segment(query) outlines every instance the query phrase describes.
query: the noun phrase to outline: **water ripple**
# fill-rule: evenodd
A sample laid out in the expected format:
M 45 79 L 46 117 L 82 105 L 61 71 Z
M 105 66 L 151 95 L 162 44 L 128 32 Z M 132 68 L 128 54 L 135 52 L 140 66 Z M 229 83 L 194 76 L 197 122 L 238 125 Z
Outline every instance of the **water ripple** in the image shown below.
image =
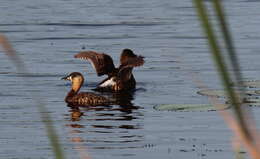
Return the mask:
M 101 27 L 118 26 L 147 26 L 164 25 L 168 23 L 162 22 L 152 22 L 134 21 L 121 21 L 123 22 L 100 23 L 102 22 L 90 23 L 85 23 L 77 22 L 79 23 L 63 22 L 49 22 L 31 23 L 10 23 L 0 24 L 0 26 L 59 26 L 80 27 Z

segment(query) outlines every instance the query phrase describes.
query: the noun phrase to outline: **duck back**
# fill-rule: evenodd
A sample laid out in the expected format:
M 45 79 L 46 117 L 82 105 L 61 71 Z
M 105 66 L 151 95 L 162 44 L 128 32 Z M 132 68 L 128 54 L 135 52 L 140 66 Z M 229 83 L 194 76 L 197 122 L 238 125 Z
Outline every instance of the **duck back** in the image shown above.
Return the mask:
M 69 97 L 66 99 L 65 99 L 67 103 L 72 104 L 70 105 L 87 106 L 96 106 L 105 105 L 109 105 L 113 104 L 113 101 L 105 97 L 101 96 L 98 95 L 90 92 L 82 92 L 80 93 L 79 93 L 73 96 Z

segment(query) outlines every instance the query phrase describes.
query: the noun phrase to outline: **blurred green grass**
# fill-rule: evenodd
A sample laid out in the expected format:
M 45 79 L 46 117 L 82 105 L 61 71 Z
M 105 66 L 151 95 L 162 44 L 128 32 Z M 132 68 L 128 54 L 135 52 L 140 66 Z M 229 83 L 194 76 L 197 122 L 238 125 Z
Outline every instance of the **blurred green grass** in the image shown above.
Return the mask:
M 215 13 L 216 18 L 219 25 L 213 27 L 211 23 L 209 14 L 206 6 L 204 0 L 193 0 L 193 3 L 196 9 L 203 31 L 207 38 L 210 51 L 217 68 L 221 80 L 232 109 L 235 115 L 235 119 L 238 123 L 240 129 L 239 129 L 241 136 L 245 137 L 245 140 L 252 145 L 254 145 L 254 138 L 253 136 L 254 132 L 252 132 L 247 124 L 251 122 L 247 121 L 251 118 L 249 113 L 244 106 L 242 107 L 244 101 L 245 91 L 243 87 L 242 88 L 243 83 L 243 79 L 240 66 L 238 60 L 238 59 L 232 39 L 231 35 L 221 0 L 214 0 L 210 1 L 210 2 Z M 218 27 L 223 38 L 222 40 L 217 38 L 217 34 L 216 29 L 214 31 L 214 27 Z M 222 50 L 220 46 L 225 46 L 226 51 Z M 228 55 L 228 59 L 223 58 L 225 57 L 224 52 Z M 219 44 L 223 41 L 224 45 Z M 233 70 L 233 72 L 229 72 L 228 70 Z M 250 157 L 256 158 L 256 155 Z M 233 84 L 237 87 L 233 87 L 232 85 Z M 238 158 L 242 158 L 239 155 Z

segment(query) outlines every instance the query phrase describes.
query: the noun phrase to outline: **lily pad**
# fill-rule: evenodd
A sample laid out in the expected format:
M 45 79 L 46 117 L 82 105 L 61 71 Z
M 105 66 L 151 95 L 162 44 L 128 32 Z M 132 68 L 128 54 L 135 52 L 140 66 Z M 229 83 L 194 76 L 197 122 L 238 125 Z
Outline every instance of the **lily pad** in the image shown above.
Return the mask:
M 260 88 L 260 80 L 253 80 L 251 81 L 243 81 L 243 85 L 246 87 L 256 88 Z
M 255 91 L 256 95 L 260 95 L 260 90 L 257 90 Z
M 248 102 L 250 104 L 255 103 L 259 103 L 260 106 L 260 98 L 247 98 L 245 101 L 246 105 Z
M 201 90 L 197 92 L 198 94 L 206 96 L 217 97 L 225 97 L 226 95 L 224 90 Z
M 160 104 L 162 105 L 158 105 L 154 107 L 155 110 L 162 111 L 210 111 L 223 110 L 228 108 L 228 105 L 224 104 L 221 104 L 216 107 L 210 104 Z
M 246 103 L 247 106 L 258 107 L 260 107 L 260 103 Z
M 206 96 L 216 97 L 220 98 L 218 97 L 226 97 L 226 94 L 224 90 L 213 90 L 207 89 L 209 90 L 201 90 L 197 92 L 198 94 Z M 244 94 L 249 95 L 257 95 L 256 91 L 252 90 L 249 90 L 244 92 L 246 93 Z M 260 95 L 260 92 L 259 93 Z

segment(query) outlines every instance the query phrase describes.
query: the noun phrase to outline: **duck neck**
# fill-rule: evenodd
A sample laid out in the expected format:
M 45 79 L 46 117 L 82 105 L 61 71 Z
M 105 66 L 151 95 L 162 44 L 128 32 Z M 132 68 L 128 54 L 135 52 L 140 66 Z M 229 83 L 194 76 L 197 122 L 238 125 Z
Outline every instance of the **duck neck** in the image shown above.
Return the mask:
M 76 81 L 72 81 L 72 85 L 71 89 L 68 93 L 65 99 L 68 103 L 69 101 L 69 99 L 76 95 L 79 91 L 84 81 L 82 80 L 78 80 Z

